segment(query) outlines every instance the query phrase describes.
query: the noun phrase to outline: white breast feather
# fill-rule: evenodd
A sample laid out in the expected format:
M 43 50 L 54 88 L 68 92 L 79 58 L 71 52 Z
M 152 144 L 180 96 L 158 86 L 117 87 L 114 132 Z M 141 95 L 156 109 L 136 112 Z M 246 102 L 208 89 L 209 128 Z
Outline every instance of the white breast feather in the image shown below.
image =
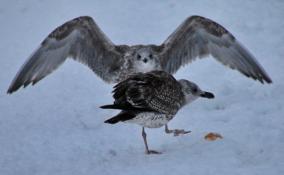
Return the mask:
M 157 113 L 151 112 L 145 112 L 138 114 L 136 117 L 130 120 L 125 121 L 125 122 L 130 123 L 134 123 L 140 125 L 144 127 L 151 128 L 158 128 L 163 126 L 169 122 L 173 117 L 174 116 L 168 116 L 164 114 Z

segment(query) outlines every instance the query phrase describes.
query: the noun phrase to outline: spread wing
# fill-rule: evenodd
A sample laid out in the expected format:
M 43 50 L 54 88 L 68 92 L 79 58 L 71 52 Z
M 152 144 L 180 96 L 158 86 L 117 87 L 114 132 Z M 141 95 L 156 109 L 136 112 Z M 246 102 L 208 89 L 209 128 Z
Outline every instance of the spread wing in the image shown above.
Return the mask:
M 8 94 L 14 92 L 22 86 L 27 87 L 31 82 L 33 85 L 57 68 L 69 57 L 86 65 L 94 71 L 99 76 L 104 80 L 111 83 L 113 80 L 111 75 L 120 69 L 123 62 L 121 53 L 116 49 L 116 47 L 106 36 L 100 29 L 91 17 L 83 16 L 84 17 L 79 17 L 69 21 L 57 28 L 51 33 L 47 37 L 41 44 L 39 48 L 32 54 L 18 72 L 11 84 L 8 90 Z
M 146 73 L 140 73 L 136 74 L 121 82 L 114 87 L 114 94 L 113 96 L 115 99 L 114 105 L 123 106 L 127 109 L 133 108 L 139 110 L 154 111 L 167 114 L 175 114 L 180 107 L 181 103 L 183 99 L 179 83 L 175 80 L 173 76 L 165 72 L 161 71 L 154 71 Z
M 192 16 L 185 20 L 168 38 L 161 46 L 162 48 L 160 55 L 162 66 L 164 70 L 170 73 L 175 73 L 181 66 L 189 63 L 197 58 L 202 58 L 210 54 L 217 60 L 223 64 L 233 69 L 236 69 L 245 75 L 261 82 L 262 83 L 266 82 L 271 83 L 272 81 L 268 75 L 254 57 L 254 56 L 239 43 L 232 34 L 223 27 L 215 22 L 209 19 L 203 17 L 197 16 Z

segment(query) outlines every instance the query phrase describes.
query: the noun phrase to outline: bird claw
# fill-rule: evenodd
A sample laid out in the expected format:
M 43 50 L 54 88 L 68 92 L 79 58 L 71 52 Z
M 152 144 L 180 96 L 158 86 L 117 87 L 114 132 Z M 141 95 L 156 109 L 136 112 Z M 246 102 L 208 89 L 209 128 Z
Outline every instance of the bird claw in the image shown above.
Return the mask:
M 147 155 L 152 154 L 161 154 L 163 153 L 158 151 L 152 150 L 146 150 L 145 152 Z
M 192 131 L 186 131 L 183 129 L 175 129 L 174 131 L 173 129 L 173 134 L 174 136 L 178 136 L 190 133 Z
M 177 136 L 190 133 L 192 131 L 186 131 L 183 129 L 175 129 L 171 130 L 167 128 L 169 127 L 166 125 L 165 125 L 165 131 L 168 135 L 169 134 L 173 133 L 174 136 Z

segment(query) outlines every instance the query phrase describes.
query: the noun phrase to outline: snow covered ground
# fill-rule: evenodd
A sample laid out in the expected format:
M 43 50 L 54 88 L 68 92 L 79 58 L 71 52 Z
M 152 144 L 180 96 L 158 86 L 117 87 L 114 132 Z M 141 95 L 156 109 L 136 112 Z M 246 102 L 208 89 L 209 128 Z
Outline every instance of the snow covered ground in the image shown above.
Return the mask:
M 92 1 L 83 1 L 13 0 L 6 1 L 0 0 L 0 7 L 0 152 L 0 175 L 66 175 L 111 174 L 122 175 L 131 174 L 140 175 L 176 174 L 195 175 L 208 174 L 277 175 L 284 174 L 284 43 L 284 1 L 270 0 L 208 1 L 176 1 L 170 0 L 150 1 Z M 160 43 L 187 17 L 195 14 L 205 16 L 214 20 L 223 25 L 230 31 L 256 56 L 273 80 L 273 85 L 263 85 L 226 68 L 219 64 L 211 58 L 197 61 L 176 74 L 176 78 L 187 78 L 199 84 L 201 88 L 215 93 L 216 98 L 212 100 L 201 99 L 182 109 L 169 125 L 172 128 L 184 128 L 193 131 L 190 135 L 175 137 L 165 134 L 163 129 L 147 129 L 148 141 L 151 148 L 162 151 L 163 155 L 144 156 L 144 147 L 141 135 L 141 128 L 135 125 L 126 124 L 108 125 L 102 122 L 117 112 L 97 108 L 101 105 L 112 102 L 110 85 L 105 84 L 86 67 L 71 60 L 67 62 L 55 72 L 33 87 L 23 89 L 11 95 L 7 95 L 6 91 L 13 77 L 25 60 L 39 44 L 54 28 L 75 17 L 83 15 L 92 16 L 105 33 L 117 44 Z M 204 135 L 212 131 L 220 133 L 225 137 L 220 141 L 210 142 L 203 140 Z

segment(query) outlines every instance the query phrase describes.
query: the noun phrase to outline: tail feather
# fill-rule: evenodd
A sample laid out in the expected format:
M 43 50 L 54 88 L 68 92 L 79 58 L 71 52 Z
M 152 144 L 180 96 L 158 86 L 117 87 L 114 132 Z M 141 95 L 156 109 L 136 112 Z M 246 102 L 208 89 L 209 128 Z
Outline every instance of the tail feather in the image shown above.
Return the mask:
M 121 112 L 115 116 L 103 122 L 106 123 L 113 124 L 117 123 L 121 121 L 124 121 L 129 120 L 135 117 L 135 115 L 128 112 L 122 111 L 124 112 Z
M 127 110 L 140 110 L 143 108 L 139 109 L 138 108 L 136 109 L 137 108 L 130 106 L 132 105 L 122 104 L 108 104 L 110 105 L 106 105 L 100 106 L 100 108 L 105 109 L 112 109 Z
M 113 109 L 128 110 L 133 108 L 130 106 L 125 105 L 121 104 L 108 104 L 110 105 L 106 105 L 100 106 L 100 108 L 105 109 Z
M 114 124 L 119 122 L 120 120 L 116 117 L 114 117 L 109 119 L 105 121 L 103 122 L 105 123 Z
M 106 105 L 100 106 L 100 108 L 105 109 L 121 109 L 119 108 L 118 107 L 118 106 L 114 104 L 108 104 L 110 105 Z
M 125 110 L 140 111 L 145 111 L 143 112 L 148 111 L 153 111 L 153 110 L 145 108 L 140 108 L 134 107 L 129 104 L 125 103 L 127 104 L 111 104 L 100 106 L 100 108 L 105 109 L 112 109 Z

